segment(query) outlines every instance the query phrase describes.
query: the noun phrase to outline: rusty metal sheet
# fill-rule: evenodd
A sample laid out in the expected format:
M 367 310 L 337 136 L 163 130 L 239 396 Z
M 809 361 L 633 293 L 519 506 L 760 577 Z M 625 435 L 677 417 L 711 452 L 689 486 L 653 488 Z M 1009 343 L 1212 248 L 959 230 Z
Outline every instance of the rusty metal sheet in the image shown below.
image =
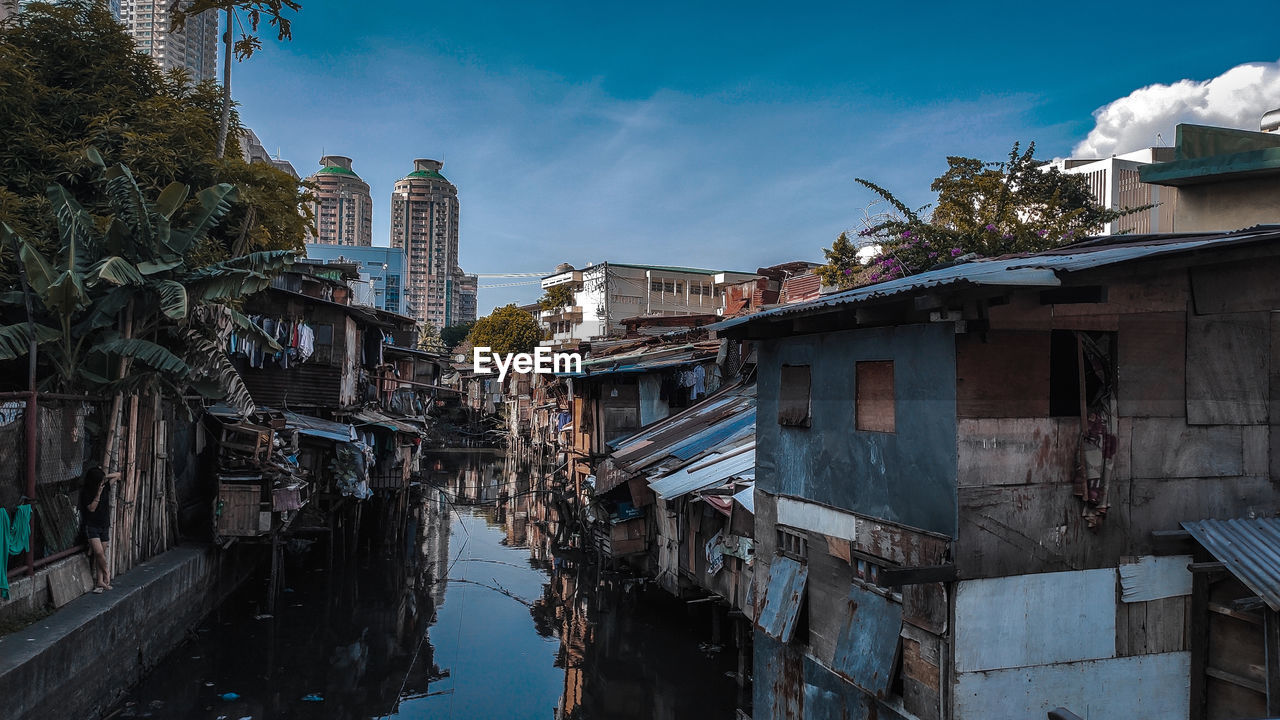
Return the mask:
M 888 690 L 900 646 L 899 637 L 902 625 L 902 605 L 854 584 L 850 589 L 847 616 L 842 631 L 837 638 L 833 662 L 834 669 L 863 690 L 878 697 L 883 697 Z
M 805 678 L 804 659 L 796 648 L 777 641 L 762 631 L 756 631 L 753 640 L 753 697 L 754 711 L 752 717 L 758 720 L 789 720 L 802 717 L 805 688 Z
M 757 625 L 771 636 L 785 643 L 791 641 L 803 602 L 808 576 L 808 566 L 793 559 L 783 556 L 773 558 L 764 592 L 758 603 L 760 610 L 756 619 Z

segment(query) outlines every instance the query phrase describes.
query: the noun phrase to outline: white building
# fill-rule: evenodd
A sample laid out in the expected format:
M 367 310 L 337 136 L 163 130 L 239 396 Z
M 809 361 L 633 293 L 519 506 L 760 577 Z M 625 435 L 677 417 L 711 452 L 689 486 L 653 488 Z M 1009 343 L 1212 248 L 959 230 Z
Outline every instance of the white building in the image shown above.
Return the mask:
M 1151 205 L 1156 206 L 1144 211 L 1128 215 L 1106 224 L 1099 234 L 1108 235 L 1127 232 L 1140 234 L 1173 231 L 1173 214 L 1176 203 L 1176 188 L 1151 185 L 1140 181 L 1138 167 L 1174 160 L 1174 147 L 1152 147 L 1103 159 L 1085 158 L 1070 158 L 1054 160 L 1045 167 L 1053 167 L 1066 174 L 1083 175 L 1098 203 L 1107 208 L 1116 210 Z
M 734 272 L 681 267 L 631 264 L 604 262 L 578 270 L 566 264 L 557 268 L 557 272 L 543 279 L 541 285 L 544 290 L 566 284 L 574 290 L 574 299 L 571 305 L 549 312 L 539 312 L 541 322 L 551 334 L 550 343 L 557 345 L 620 334 L 624 329 L 622 320 L 640 316 L 671 315 L 721 314 L 723 287 L 755 278 L 755 273 Z
M 120 0 L 118 16 L 140 52 L 150 55 L 162 70 L 182 68 L 188 71 L 193 82 L 218 79 L 219 13 L 211 10 L 188 18 L 182 32 L 169 32 L 170 20 L 168 9 L 174 0 Z

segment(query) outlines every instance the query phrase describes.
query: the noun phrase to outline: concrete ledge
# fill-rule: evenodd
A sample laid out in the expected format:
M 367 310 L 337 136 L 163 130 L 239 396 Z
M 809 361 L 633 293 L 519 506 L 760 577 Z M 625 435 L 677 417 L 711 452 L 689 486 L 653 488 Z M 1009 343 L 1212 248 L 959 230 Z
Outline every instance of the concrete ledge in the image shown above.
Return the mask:
M 0 697 L 4 698 L 6 716 L 21 718 L 96 718 L 122 692 L 137 682 L 183 639 L 186 631 L 204 618 L 253 568 L 252 558 L 242 553 L 223 553 L 210 546 L 180 546 L 138 566 L 113 580 L 113 591 L 80 596 L 50 616 L 0 639 Z

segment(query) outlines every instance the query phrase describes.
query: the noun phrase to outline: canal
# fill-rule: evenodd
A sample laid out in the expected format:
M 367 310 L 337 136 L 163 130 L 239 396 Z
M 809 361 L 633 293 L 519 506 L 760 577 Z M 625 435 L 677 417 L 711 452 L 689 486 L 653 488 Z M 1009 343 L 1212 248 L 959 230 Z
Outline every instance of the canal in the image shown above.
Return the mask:
M 496 453 L 443 453 L 428 484 L 418 489 L 395 548 L 366 542 L 331 565 L 324 541 L 295 540 L 286 553 L 282 591 L 272 613 L 265 611 L 265 576 L 246 583 L 109 713 L 109 717 L 219 720 L 313 718 L 615 718 L 643 720 L 666 718 L 732 719 L 739 699 L 734 651 L 711 643 L 711 624 L 704 605 L 687 605 L 634 578 L 602 572 L 579 550 L 564 547 L 568 534 L 549 521 L 540 473 L 529 473 Z

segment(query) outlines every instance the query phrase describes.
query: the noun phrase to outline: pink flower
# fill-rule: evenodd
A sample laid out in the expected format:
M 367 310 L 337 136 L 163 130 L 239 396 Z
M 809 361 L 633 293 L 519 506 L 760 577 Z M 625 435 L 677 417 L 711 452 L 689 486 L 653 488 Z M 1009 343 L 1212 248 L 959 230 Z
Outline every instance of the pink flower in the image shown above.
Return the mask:
M 988 223 L 985 227 L 986 230 L 990 232 L 994 232 L 996 230 L 996 226 L 993 224 Z
M 962 250 L 958 248 L 954 248 L 950 250 L 951 257 L 956 257 L 962 254 Z

